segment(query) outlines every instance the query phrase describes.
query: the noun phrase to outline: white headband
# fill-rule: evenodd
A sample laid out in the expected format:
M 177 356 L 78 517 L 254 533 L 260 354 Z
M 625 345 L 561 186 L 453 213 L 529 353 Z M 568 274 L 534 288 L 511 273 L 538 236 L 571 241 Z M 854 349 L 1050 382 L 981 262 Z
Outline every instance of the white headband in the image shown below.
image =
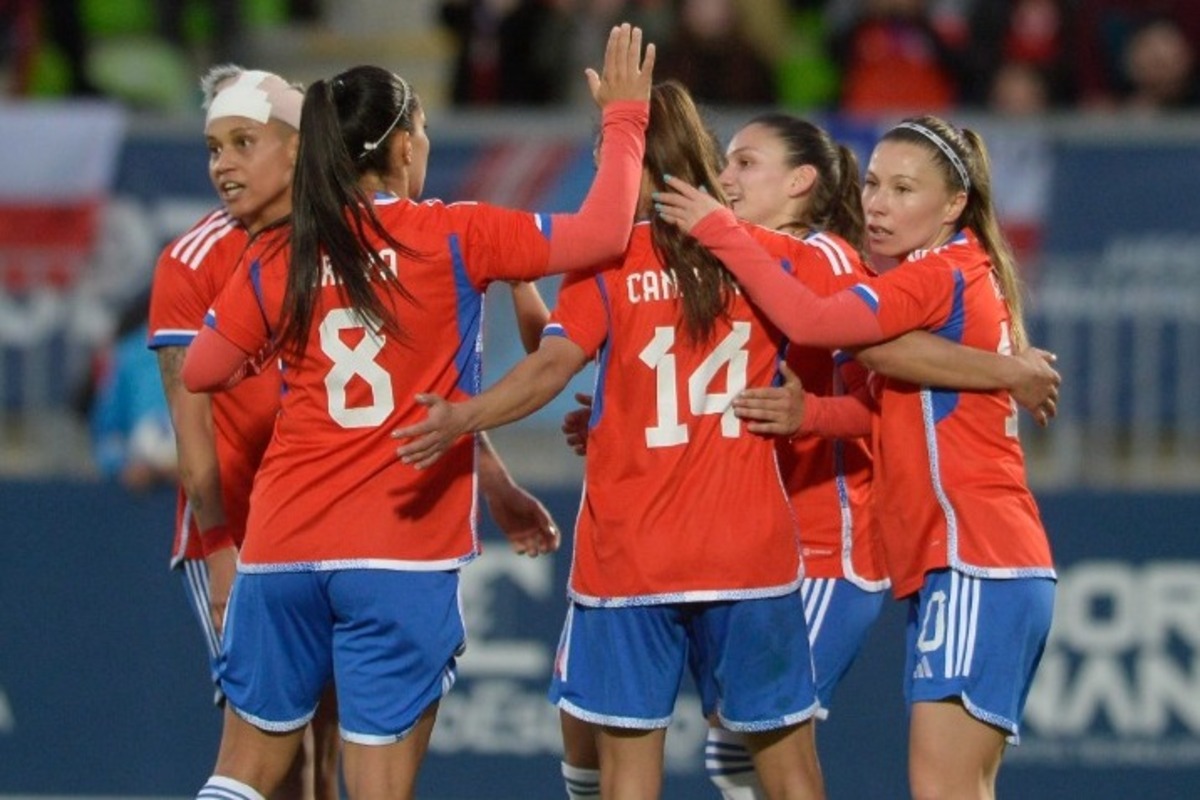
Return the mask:
M 208 109 L 206 120 L 206 126 L 216 119 L 233 116 L 249 118 L 264 124 L 272 117 L 299 130 L 303 93 L 277 75 L 265 71 L 251 70 L 239 73 L 233 81 L 218 89 Z
M 405 80 L 398 76 L 394 76 L 401 86 L 403 92 L 400 107 L 397 114 L 383 134 L 373 142 L 366 142 L 363 146 L 363 151 L 357 158 L 362 158 L 370 153 L 374 150 L 383 142 L 396 126 L 407 111 L 410 101 L 412 93 L 409 86 Z
M 892 129 L 908 129 L 916 132 L 925 137 L 943 152 L 951 163 L 961 180 L 964 189 L 969 192 L 971 187 L 971 183 L 965 163 L 948 143 L 934 131 L 929 128 L 914 122 L 902 122 Z

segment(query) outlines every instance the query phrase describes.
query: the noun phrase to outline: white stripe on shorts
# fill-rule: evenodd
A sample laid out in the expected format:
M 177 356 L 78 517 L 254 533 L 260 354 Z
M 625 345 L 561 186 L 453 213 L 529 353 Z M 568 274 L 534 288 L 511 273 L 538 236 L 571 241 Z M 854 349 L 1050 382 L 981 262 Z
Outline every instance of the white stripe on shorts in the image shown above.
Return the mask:
M 810 644 L 816 641 L 832 599 L 837 579 L 827 578 L 804 578 L 801 587 L 801 593 L 804 606 L 804 611 Z
M 184 575 L 185 589 L 200 624 L 210 656 L 215 659 L 220 651 L 220 641 L 214 625 L 210 611 L 210 594 L 207 564 L 203 559 L 185 559 L 182 564 Z
M 978 621 L 978 611 L 980 604 L 981 579 L 950 571 L 951 587 L 947 613 L 946 647 L 944 655 L 944 674 L 946 678 L 970 675 Z

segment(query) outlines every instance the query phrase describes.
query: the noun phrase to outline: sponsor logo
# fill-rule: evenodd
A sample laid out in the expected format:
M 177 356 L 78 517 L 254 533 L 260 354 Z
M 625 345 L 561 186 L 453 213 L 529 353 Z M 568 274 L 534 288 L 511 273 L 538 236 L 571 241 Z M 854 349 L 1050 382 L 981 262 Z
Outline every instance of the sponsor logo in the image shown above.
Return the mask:
M 1200 562 L 1149 562 L 1141 565 L 1091 560 L 1061 573 L 1052 634 L 1025 708 L 1022 745 L 1009 753 L 1011 762 L 1194 768 L 1200 764 L 1200 567 Z
M 458 663 L 459 680 L 442 701 L 429 748 L 436 755 L 535 756 L 562 757 L 562 743 L 557 710 L 547 698 L 557 639 L 541 629 L 530 631 L 524 622 L 561 626 L 568 603 L 555 581 L 553 559 L 532 559 L 491 551 L 463 571 L 461 585 L 462 601 L 468 634 L 468 648 Z M 665 768 L 676 773 L 703 770 L 703 749 L 707 726 L 695 695 L 680 696 L 666 741 Z

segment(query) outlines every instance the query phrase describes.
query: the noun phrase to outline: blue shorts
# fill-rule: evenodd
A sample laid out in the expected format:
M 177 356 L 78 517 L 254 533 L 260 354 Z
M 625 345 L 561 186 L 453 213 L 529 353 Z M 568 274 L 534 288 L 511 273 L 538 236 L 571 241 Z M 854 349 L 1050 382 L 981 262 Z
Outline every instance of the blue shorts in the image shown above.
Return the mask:
M 812 717 L 818 708 L 807 637 L 803 624 L 799 591 L 779 597 L 762 599 L 601 608 L 571 604 L 558 650 L 549 698 L 564 711 L 591 723 L 634 729 L 664 728 L 669 725 L 686 664 L 690 666 L 698 686 L 708 685 L 715 711 L 726 729 L 745 732 L 766 731 L 796 725 Z
M 454 682 L 456 658 L 462 651 L 466 639 L 459 603 L 459 572 L 434 572 L 351 569 L 311 572 L 238 573 L 227 613 L 220 667 L 221 686 L 233 711 L 261 730 L 284 732 L 302 727 L 312 717 L 321 694 L 332 679 L 336 684 L 341 735 L 345 740 L 366 745 L 390 744 L 405 737 L 426 709 L 444 695 Z
M 905 698 L 911 711 L 912 703 L 959 698 L 972 716 L 1007 732 L 1010 743 L 1017 744 L 1023 708 L 1051 628 L 1055 582 L 1047 578 L 991 579 L 970 577 L 950 569 L 927 573 L 922 589 L 910 599 L 907 629 Z
M 835 689 L 850 668 L 861 649 L 871 628 L 881 612 L 887 595 L 887 591 L 865 591 L 848 580 L 833 578 L 805 578 L 801 587 L 804 609 L 817 684 L 817 693 L 821 704 L 820 719 L 827 718 Z

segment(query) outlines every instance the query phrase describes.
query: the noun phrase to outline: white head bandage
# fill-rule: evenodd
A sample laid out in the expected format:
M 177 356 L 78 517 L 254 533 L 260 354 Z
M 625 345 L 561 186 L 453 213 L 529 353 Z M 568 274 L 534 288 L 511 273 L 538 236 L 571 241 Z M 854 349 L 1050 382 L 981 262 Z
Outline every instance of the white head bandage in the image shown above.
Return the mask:
M 226 117 L 245 117 L 264 124 L 272 117 L 298 130 L 300 123 L 303 93 L 277 75 L 265 71 L 249 70 L 238 73 L 235 77 L 219 86 L 208 108 L 206 119 L 206 126 L 216 119 Z
M 357 158 L 362 158 L 377 148 L 393 130 L 405 114 L 410 104 L 412 92 L 407 82 L 399 76 L 394 76 L 399 83 L 402 91 L 400 107 L 388 128 L 375 141 L 364 143 L 362 152 Z
M 929 128 L 914 122 L 902 122 L 893 129 L 906 129 L 914 131 L 923 136 L 934 144 L 948 159 L 959 176 L 965 191 L 970 192 L 971 183 L 965 163 L 949 144 L 933 130 Z

